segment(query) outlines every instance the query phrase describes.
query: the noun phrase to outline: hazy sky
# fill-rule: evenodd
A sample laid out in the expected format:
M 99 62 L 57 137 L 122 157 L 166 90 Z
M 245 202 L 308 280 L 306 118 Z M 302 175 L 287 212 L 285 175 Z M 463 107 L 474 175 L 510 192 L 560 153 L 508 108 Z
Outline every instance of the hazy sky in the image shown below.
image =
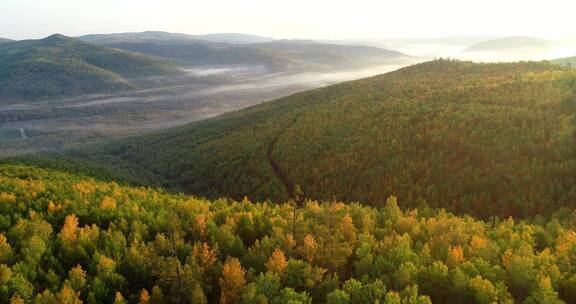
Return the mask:
M 0 0 L 0 37 L 20 39 L 25 38 L 39 38 L 54 33 L 60 33 L 72 36 L 90 33 L 102 33 L 153 30 L 158 30 L 196 34 L 215 32 L 235 32 L 250 33 L 280 38 L 330 38 L 426 37 L 454 35 L 490 35 L 494 36 L 525 35 L 545 37 L 575 37 L 573 23 L 576 6 L 573 0 L 479 0 L 475 1 L 459 0 L 353 0 L 349 1 L 329 0 L 292 0 L 288 1 L 256 0 Z

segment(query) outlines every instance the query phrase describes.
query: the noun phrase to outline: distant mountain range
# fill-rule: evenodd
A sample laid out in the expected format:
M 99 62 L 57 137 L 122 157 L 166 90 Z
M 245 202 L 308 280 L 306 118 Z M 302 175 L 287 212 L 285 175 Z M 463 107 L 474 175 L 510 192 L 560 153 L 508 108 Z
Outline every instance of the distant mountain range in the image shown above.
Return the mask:
M 373 47 L 329 44 L 302 40 L 275 40 L 265 37 L 241 34 L 220 34 L 192 35 L 152 31 L 137 33 L 97 34 L 72 38 L 59 35 L 53 35 L 44 39 L 16 41 L 0 40 L 0 100 L 32 100 L 73 96 L 91 93 L 101 93 L 147 87 L 146 78 L 157 76 L 177 75 L 184 72 L 180 68 L 226 66 L 251 66 L 262 68 L 263 73 L 281 72 L 328 71 L 362 68 L 385 64 L 408 56 L 401 53 Z
M 309 40 L 274 40 L 264 37 L 240 34 L 213 34 L 197 36 L 162 32 L 143 32 L 139 33 L 126 33 L 82 36 L 77 38 L 85 41 L 104 45 L 115 48 L 144 53 L 176 60 L 182 65 L 197 66 L 230 65 L 260 65 L 274 71 L 330 70 L 352 68 L 381 64 L 390 60 L 408 56 L 401 53 L 368 46 L 358 46 L 321 43 Z
M 236 44 L 242 44 L 259 43 L 270 42 L 274 40 L 273 38 L 254 35 L 245 34 L 237 33 L 213 33 L 215 34 L 196 35 L 195 38 L 207 41 L 227 43 Z
M 81 40 L 92 43 L 103 44 L 126 43 L 160 41 L 164 42 L 169 41 L 187 41 L 195 39 L 194 36 L 180 33 L 172 33 L 156 31 L 145 31 L 147 32 L 127 33 L 97 34 L 93 34 L 75 37 Z
M 532 37 L 518 36 L 512 37 L 507 37 L 489 40 L 475 44 L 470 46 L 463 51 L 468 52 L 486 52 L 507 51 L 530 50 L 548 48 L 552 45 L 552 42 L 547 40 Z
M 0 38 L 0 44 L 5 43 L 12 42 L 13 40 L 2 38 Z
M 82 40 L 89 42 L 108 44 L 123 42 L 145 42 L 158 41 L 156 42 L 201 40 L 205 41 L 235 44 L 239 44 L 260 43 L 273 41 L 273 38 L 247 34 L 233 33 L 219 33 L 199 35 L 193 35 L 178 33 L 174 33 L 159 31 L 147 31 L 143 32 L 131 32 L 123 33 L 101 34 L 93 34 L 76 37 Z
M 269 53 L 256 49 L 234 45 L 217 43 L 200 40 L 186 40 L 182 41 L 170 40 L 159 41 L 157 40 L 152 40 L 133 42 L 131 38 L 124 42 L 114 41 L 105 41 L 102 40 L 95 42 L 109 47 L 147 54 L 154 56 L 162 57 L 173 60 L 179 64 L 185 66 L 214 66 L 237 65 L 255 65 L 264 66 L 271 70 L 288 70 L 293 64 L 288 58 L 284 58 L 278 54 Z
M 56 34 L 41 40 L 26 40 L 0 44 L 0 100 L 21 99 L 33 100 L 37 99 L 126 90 L 138 87 L 138 82 L 147 77 L 163 75 L 175 75 L 181 73 L 178 67 L 166 60 L 157 58 L 151 56 L 87 43 L 80 40 Z

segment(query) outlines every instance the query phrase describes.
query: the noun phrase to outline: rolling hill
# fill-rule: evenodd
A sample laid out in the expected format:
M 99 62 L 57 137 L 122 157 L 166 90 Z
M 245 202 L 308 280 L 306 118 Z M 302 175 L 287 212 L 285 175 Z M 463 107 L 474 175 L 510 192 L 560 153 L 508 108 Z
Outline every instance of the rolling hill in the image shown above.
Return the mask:
M 544 213 L 573 204 L 576 198 L 575 128 L 574 124 L 576 72 L 547 62 L 492 64 L 440 60 L 416 65 L 383 75 L 305 92 L 174 129 L 75 152 L 73 157 L 121 169 L 123 173 L 147 177 L 170 188 L 208 197 L 228 196 L 239 199 L 245 196 L 259 200 L 271 199 L 279 202 L 302 197 L 321 200 L 359 201 L 378 206 L 390 195 L 397 195 L 404 204 L 425 204 L 484 217 L 495 215 L 527 216 Z
M 141 33 L 129 33 L 83 36 L 78 38 L 91 42 L 119 49 L 133 51 L 176 60 L 182 65 L 191 66 L 243 65 L 256 66 L 262 66 L 271 71 L 317 71 L 360 68 L 383 64 L 408 57 L 404 54 L 374 47 L 329 44 L 312 41 L 292 40 L 285 40 L 271 41 L 265 38 L 255 38 L 249 35 L 231 34 L 218 34 L 193 36 L 189 35 L 160 32 L 143 32 Z M 225 37 L 236 37 L 242 39 L 243 43 L 234 43 L 223 38 Z
M 176 75 L 180 73 L 179 69 L 170 62 L 146 55 L 99 46 L 57 34 L 40 40 L 29 40 L 6 43 L 0 45 L 0 98 L 5 100 L 14 99 L 34 100 L 38 99 L 71 96 L 89 93 L 99 93 L 138 88 L 139 82 L 148 77 L 157 76 Z
M 570 57 L 553 60 L 551 62 L 565 66 L 572 67 L 572 68 L 576 67 L 576 56 L 572 57 Z
M 513 37 L 507 37 L 489 40 L 475 44 L 470 46 L 463 51 L 468 52 L 490 52 L 513 51 L 522 51 L 544 49 L 548 48 L 553 44 L 549 41 L 533 37 L 517 36 Z
M 2 38 L 0 38 L 0 44 L 5 43 L 12 42 L 13 40 Z

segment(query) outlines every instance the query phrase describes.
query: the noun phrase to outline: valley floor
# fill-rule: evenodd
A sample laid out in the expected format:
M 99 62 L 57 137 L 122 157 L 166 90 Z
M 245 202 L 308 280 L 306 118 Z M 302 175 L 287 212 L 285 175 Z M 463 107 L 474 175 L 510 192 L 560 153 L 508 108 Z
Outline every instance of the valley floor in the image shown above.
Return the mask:
M 353 71 L 266 74 L 256 72 L 230 76 L 226 75 L 229 79 L 210 84 L 187 83 L 171 86 L 117 94 L 84 96 L 71 99 L 36 102 L 24 102 L 13 104 L 0 104 L 0 156 L 42 151 L 55 151 L 82 144 L 114 139 L 175 126 L 211 117 L 305 90 L 344 81 L 367 77 L 397 69 L 410 63 L 406 62 Z M 218 70 L 208 69 L 205 74 L 196 70 L 192 71 L 196 76 L 219 77 L 213 73 L 227 73 L 226 69 Z M 26 136 L 21 136 L 22 130 Z

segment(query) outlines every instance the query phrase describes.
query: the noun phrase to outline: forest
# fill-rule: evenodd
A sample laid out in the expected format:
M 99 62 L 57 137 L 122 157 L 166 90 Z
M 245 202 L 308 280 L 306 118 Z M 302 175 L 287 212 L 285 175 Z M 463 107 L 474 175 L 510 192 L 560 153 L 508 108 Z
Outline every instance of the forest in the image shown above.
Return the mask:
M 575 149 L 576 71 L 546 62 L 487 64 L 438 59 L 379 76 L 308 91 L 194 123 L 151 134 L 87 146 L 57 154 L 39 154 L 0 159 L 0 303 L 287 303 L 383 303 L 388 304 L 469 303 L 576 304 L 576 174 Z
M 397 196 L 402 208 L 414 208 L 424 203 L 460 214 L 470 214 L 487 220 L 492 215 L 524 218 L 547 213 L 572 204 L 576 198 L 575 126 L 574 113 L 576 102 L 576 71 L 546 62 L 483 64 L 443 59 L 415 65 L 382 75 L 308 91 L 209 119 L 148 135 L 133 137 L 108 144 L 91 146 L 58 156 L 77 162 L 91 162 L 101 167 L 140 179 L 147 179 L 143 185 L 160 185 L 172 190 L 215 199 L 226 196 L 241 201 L 245 196 L 255 201 L 270 200 L 284 202 L 297 197 L 322 201 L 360 202 L 378 207 L 390 196 Z
M 252 202 L 247 198 L 237 201 L 230 199 L 208 200 L 182 194 L 171 194 L 159 188 L 130 187 L 73 174 L 27 166 L 5 164 L 0 166 L 0 303 L 349 303 L 423 304 L 432 303 L 576 303 L 576 213 L 569 209 L 559 209 L 547 219 L 536 217 L 530 220 L 494 217 L 486 221 L 467 216 L 457 216 L 443 209 L 432 208 L 422 203 L 417 209 L 400 209 L 398 198 L 390 196 L 377 208 L 355 203 L 346 204 L 336 200 L 323 202 L 308 200 L 278 204 L 270 201 Z

